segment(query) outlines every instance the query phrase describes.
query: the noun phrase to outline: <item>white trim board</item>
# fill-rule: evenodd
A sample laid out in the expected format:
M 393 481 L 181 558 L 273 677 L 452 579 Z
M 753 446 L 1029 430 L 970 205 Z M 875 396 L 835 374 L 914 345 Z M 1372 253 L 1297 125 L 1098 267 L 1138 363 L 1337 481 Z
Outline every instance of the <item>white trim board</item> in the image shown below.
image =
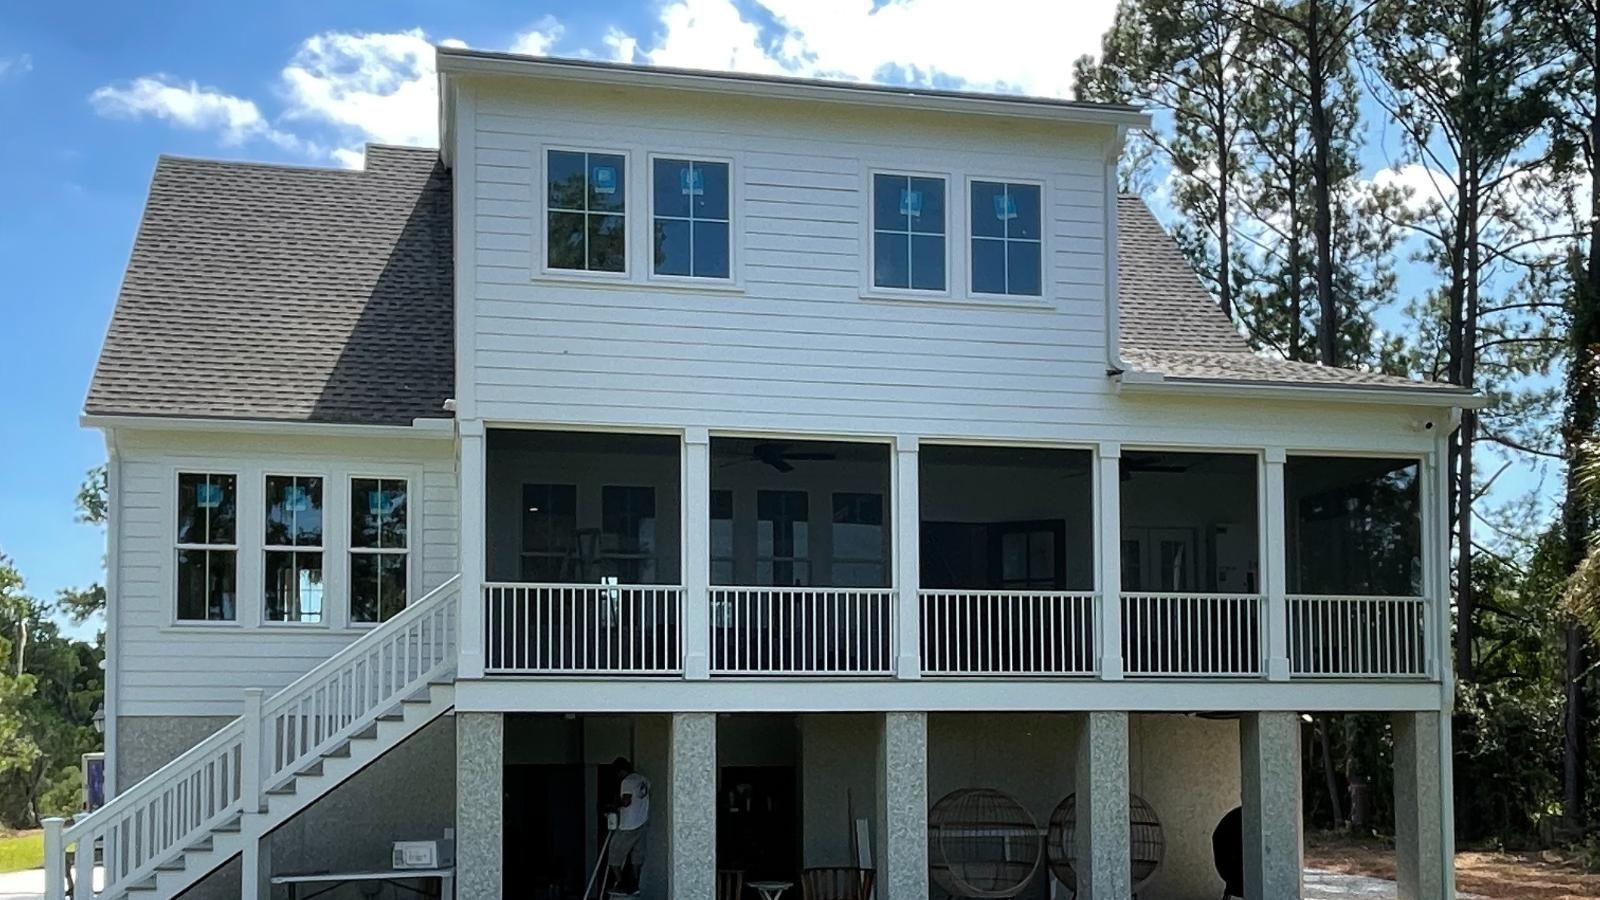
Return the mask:
M 1415 682 L 1385 684 L 1334 682 L 1197 681 L 1133 680 L 1106 683 L 1092 680 L 951 680 L 928 678 L 913 681 L 796 679 L 792 680 L 714 679 L 706 681 L 624 678 L 566 679 L 510 679 L 458 680 L 456 688 L 457 711 L 492 712 L 615 712 L 654 713 L 687 712 L 1084 711 L 1181 712 L 1290 710 L 1299 712 L 1416 711 L 1442 709 L 1443 695 L 1439 683 Z

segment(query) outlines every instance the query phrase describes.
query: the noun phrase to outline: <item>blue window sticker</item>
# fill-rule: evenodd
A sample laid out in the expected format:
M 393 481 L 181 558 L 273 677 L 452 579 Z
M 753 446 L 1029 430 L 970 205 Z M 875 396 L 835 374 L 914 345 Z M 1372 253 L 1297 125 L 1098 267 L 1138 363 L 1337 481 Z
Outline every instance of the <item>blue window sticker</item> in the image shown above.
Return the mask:
M 680 186 L 682 194 L 686 196 L 703 196 L 705 192 L 704 173 L 700 168 L 691 166 L 680 170 Z
M 221 484 L 206 482 L 196 486 L 197 505 L 202 508 L 215 509 L 221 506 L 223 499 L 223 489 Z
M 595 166 L 591 178 L 593 190 L 599 194 L 615 194 L 617 187 L 617 172 L 615 168 L 610 166 Z
M 284 501 L 285 509 L 292 512 L 306 512 L 310 509 L 309 492 L 305 487 L 295 485 L 285 488 Z
M 993 202 L 996 218 L 1001 221 L 1005 221 L 1017 218 L 1018 214 L 1015 198 L 1008 193 L 994 196 Z
M 906 188 L 902 188 L 900 192 L 899 214 L 904 216 L 917 217 L 922 216 L 923 200 L 923 195 L 921 191 L 917 191 Z

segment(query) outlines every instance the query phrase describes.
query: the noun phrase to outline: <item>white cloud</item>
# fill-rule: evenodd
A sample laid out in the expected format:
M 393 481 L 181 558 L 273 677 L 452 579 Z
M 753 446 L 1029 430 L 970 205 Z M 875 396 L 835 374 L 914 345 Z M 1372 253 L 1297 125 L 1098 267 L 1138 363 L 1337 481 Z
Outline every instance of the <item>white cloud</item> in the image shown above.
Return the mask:
M 1393 189 L 1399 192 L 1407 209 L 1414 214 L 1425 214 L 1454 196 L 1454 184 L 1448 176 L 1421 163 L 1412 162 L 1380 169 L 1367 180 L 1373 188 L 1381 190 Z
M 329 32 L 306 39 L 280 75 L 285 121 L 314 124 L 333 129 L 339 148 L 333 151 L 333 157 L 346 166 L 360 165 L 362 143 L 371 142 L 410 145 L 437 143 L 436 80 L 433 45 L 420 29 L 403 32 L 354 34 Z
M 212 88 L 203 88 L 193 81 L 186 84 L 164 75 L 142 77 L 122 85 L 110 85 L 99 88 L 89 98 L 98 114 L 114 118 L 139 118 L 149 116 L 165 120 L 185 129 L 216 132 L 224 145 L 238 145 L 255 138 L 263 138 L 286 148 L 295 148 L 301 145 L 296 137 L 271 127 L 253 101 L 227 94 Z
M 31 54 L 23 53 L 17 56 L 5 57 L 0 57 L 0 81 L 12 76 L 20 76 L 31 71 L 33 67 Z
M 535 56 L 548 56 L 564 33 L 564 27 L 553 16 L 547 15 L 532 28 L 517 35 L 508 49 L 512 53 Z
M 638 40 L 615 26 L 609 28 L 603 39 L 603 43 L 609 51 L 608 58 L 614 61 L 623 62 L 633 62 L 638 54 Z
M 1098 52 L 1100 35 L 1111 23 L 1117 0 L 986 0 L 982 15 L 974 15 L 970 0 L 669 0 L 660 8 L 658 28 L 647 37 L 609 27 L 597 48 L 576 50 L 576 55 L 682 67 L 1015 91 L 1061 97 L 1071 92 L 1071 61 L 1080 54 Z M 90 99 L 102 116 L 159 118 L 189 129 L 214 131 L 223 144 L 236 145 L 260 138 L 309 157 L 359 166 L 365 142 L 424 145 L 437 143 L 437 81 L 433 40 L 420 29 L 382 33 L 325 32 L 305 39 L 280 73 L 275 87 L 280 109 L 270 120 L 256 101 L 157 74 L 98 89 Z M 551 55 L 567 36 L 562 23 L 548 15 L 510 38 L 508 50 L 529 55 Z M 463 47 L 461 40 L 445 39 L 438 45 Z
M 673 0 L 661 12 L 661 29 L 648 46 L 638 41 L 637 59 L 655 64 L 773 74 L 788 74 L 924 84 L 958 84 L 965 88 L 1014 91 L 1043 96 L 1067 96 L 1071 89 L 1071 63 L 1078 55 L 1098 53 L 1101 34 L 1112 24 L 1116 0 L 1081 0 L 1072 4 L 1051 0 L 986 0 L 981 15 L 975 15 L 971 0 L 895 0 L 884 5 L 870 0 L 754 0 L 775 24 L 769 36 L 731 0 Z

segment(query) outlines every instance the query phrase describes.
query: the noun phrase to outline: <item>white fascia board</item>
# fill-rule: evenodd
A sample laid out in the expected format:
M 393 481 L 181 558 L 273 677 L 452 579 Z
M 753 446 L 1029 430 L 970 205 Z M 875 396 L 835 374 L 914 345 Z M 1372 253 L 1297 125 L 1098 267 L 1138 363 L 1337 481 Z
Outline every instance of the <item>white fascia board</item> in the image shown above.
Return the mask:
M 84 414 L 80 418 L 80 425 L 85 428 L 157 431 L 255 433 L 259 434 L 400 439 L 447 440 L 454 437 L 455 420 L 445 418 L 414 419 L 412 425 L 370 425 L 240 419 L 163 417 L 157 416 L 109 416 Z
M 1446 708 L 1440 683 L 1432 682 L 1265 681 L 1224 679 L 1187 681 L 1132 679 L 1104 682 L 1091 679 L 991 680 L 931 678 L 901 681 L 828 679 L 713 679 L 702 681 L 629 678 L 489 678 L 456 681 L 455 699 L 457 711 L 489 712 L 630 713 L 703 712 L 734 713 L 774 712 L 803 713 L 912 711 L 939 712 L 1118 711 L 1164 713 L 1291 711 L 1295 712 L 1436 711 Z
M 1488 398 L 1480 394 L 1443 389 L 1376 386 L 1296 384 L 1222 380 L 1176 379 L 1145 371 L 1127 370 L 1115 374 L 1119 392 L 1131 394 L 1164 395 L 1196 395 L 1213 397 L 1247 399 L 1305 400 L 1450 409 L 1480 409 L 1488 404 Z
M 525 57 L 453 48 L 437 48 L 437 70 L 448 75 L 508 75 L 616 86 L 672 89 L 760 98 L 842 103 L 863 106 L 1048 120 L 1067 123 L 1149 129 L 1152 117 L 1138 109 L 1071 103 L 1034 98 L 892 88 L 874 85 L 678 69 L 645 67 L 596 62 Z

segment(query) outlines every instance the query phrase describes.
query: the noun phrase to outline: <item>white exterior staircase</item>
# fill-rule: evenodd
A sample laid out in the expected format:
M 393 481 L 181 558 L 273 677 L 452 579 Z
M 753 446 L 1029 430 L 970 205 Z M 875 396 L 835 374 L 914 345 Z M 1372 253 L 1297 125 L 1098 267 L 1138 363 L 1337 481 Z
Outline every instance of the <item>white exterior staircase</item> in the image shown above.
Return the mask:
M 58 818 L 45 821 L 46 900 L 113 898 L 170 900 L 237 855 L 245 859 L 243 896 L 255 897 L 261 838 L 453 707 L 459 576 L 443 584 L 268 699 L 260 690 L 247 691 L 244 714 L 97 810 L 68 824 Z M 74 850 L 72 890 L 67 888 L 68 850 Z M 103 863 L 103 878 L 95 891 L 95 862 Z

